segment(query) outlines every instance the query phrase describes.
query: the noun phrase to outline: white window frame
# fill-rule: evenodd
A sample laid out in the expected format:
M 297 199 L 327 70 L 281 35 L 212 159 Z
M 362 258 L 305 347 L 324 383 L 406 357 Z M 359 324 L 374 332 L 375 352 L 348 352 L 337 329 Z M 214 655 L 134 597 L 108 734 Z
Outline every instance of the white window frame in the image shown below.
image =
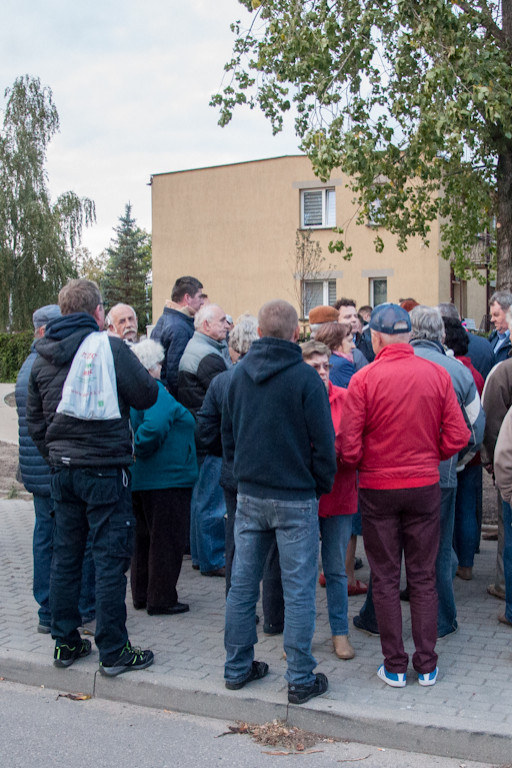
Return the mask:
M 300 193 L 301 213 L 301 228 L 306 229 L 333 229 L 336 225 L 336 194 L 335 187 L 327 187 L 318 189 L 314 188 L 308 189 L 302 189 Z M 313 194 L 321 196 L 322 207 L 321 222 L 312 224 L 305 223 L 304 200 L 306 194 Z M 333 203 L 329 206 L 330 200 L 330 195 L 332 195 Z M 329 215 L 331 212 L 331 218 Z
M 336 296 L 336 279 L 334 278 L 321 279 L 315 278 L 308 279 L 304 279 L 303 284 L 303 294 L 304 300 L 303 315 L 305 318 L 309 318 L 309 311 L 306 315 L 306 285 L 312 283 L 322 283 L 322 305 L 326 306 L 330 306 L 329 301 L 329 283 L 334 283 L 334 299 Z
M 388 280 L 386 276 L 381 276 L 379 277 L 375 277 L 369 278 L 369 301 L 370 305 L 374 308 L 379 305 L 375 305 L 375 281 L 386 281 L 386 300 L 387 302 L 388 284 Z M 384 301 L 379 303 L 385 303 Z

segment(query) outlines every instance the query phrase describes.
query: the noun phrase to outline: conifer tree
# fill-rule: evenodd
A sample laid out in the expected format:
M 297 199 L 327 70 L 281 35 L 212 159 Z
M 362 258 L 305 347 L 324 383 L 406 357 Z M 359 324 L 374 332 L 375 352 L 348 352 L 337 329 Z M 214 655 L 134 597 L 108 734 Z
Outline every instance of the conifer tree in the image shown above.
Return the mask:
M 149 320 L 150 294 L 149 287 L 151 268 L 151 245 L 149 233 L 136 226 L 136 220 L 132 216 L 132 205 L 127 202 L 124 214 L 119 217 L 119 225 L 114 228 L 116 235 L 110 247 L 106 249 L 109 258 L 102 283 L 103 294 L 107 312 L 114 305 L 121 302 L 131 306 L 136 310 L 139 326 L 139 332 L 144 332 Z

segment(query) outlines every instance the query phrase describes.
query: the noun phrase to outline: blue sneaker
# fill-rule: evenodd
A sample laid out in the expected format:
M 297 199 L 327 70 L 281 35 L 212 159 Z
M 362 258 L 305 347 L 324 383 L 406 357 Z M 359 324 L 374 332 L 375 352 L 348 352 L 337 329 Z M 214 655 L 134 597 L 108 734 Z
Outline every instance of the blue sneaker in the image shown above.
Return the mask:
M 422 686 L 431 686 L 435 684 L 437 679 L 438 673 L 438 666 L 432 672 L 428 673 L 418 673 L 418 683 Z
M 381 665 L 377 672 L 378 677 L 391 687 L 396 687 L 398 688 L 405 687 L 406 683 L 406 673 L 395 673 L 387 671 L 384 665 Z

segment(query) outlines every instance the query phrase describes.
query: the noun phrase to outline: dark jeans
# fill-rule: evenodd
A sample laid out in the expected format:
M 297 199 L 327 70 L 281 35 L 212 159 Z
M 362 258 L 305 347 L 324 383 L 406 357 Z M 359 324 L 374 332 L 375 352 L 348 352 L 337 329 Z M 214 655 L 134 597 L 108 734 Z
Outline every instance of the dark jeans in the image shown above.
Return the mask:
M 79 641 L 80 614 L 78 607 L 81 582 L 82 563 L 89 529 L 96 575 L 96 628 L 95 641 L 100 653 L 100 661 L 108 663 L 115 661 L 128 639 L 126 627 L 126 575 L 132 554 L 135 525 L 132 509 L 129 474 L 124 468 L 54 468 L 51 479 L 52 496 L 55 507 L 55 528 L 50 590 L 50 605 L 52 617 L 52 637 L 73 646 Z
M 263 572 L 262 585 L 262 603 L 264 618 L 264 631 L 270 631 L 276 633 L 282 632 L 284 628 L 284 601 L 277 543 L 274 539 L 269 551 Z M 231 574 L 235 548 L 234 529 L 236 510 L 237 492 L 224 487 L 224 493 L 227 512 L 225 532 L 226 550 L 226 598 L 231 585 Z
M 479 549 L 480 530 L 478 520 L 478 507 L 482 492 L 482 467 L 478 465 L 470 465 L 457 474 L 457 484 L 453 545 L 458 558 L 459 565 L 463 567 L 473 567 L 475 552 Z
M 33 565 L 34 569 L 33 582 L 33 591 L 34 597 L 40 607 L 38 612 L 40 624 L 51 627 L 50 602 L 50 580 L 55 522 L 53 511 L 53 502 L 50 496 L 46 497 L 34 495 L 35 522 L 33 538 Z M 80 622 L 85 623 L 95 618 L 95 578 L 90 539 L 88 540 L 84 558 L 82 571 L 81 592 L 79 602 L 79 610 L 82 618 Z
M 413 666 L 419 673 L 428 673 L 435 669 L 437 662 L 435 647 L 437 636 L 437 600 L 435 567 L 439 543 L 440 509 L 440 490 L 438 484 L 427 487 L 391 490 L 359 489 L 359 499 L 362 512 L 364 544 L 372 573 L 374 603 L 386 669 L 390 672 L 403 673 L 407 671 L 408 657 L 404 649 L 402 637 L 402 617 L 399 593 L 402 552 L 405 556 L 405 564 L 409 589 L 413 639 L 416 650 L 413 656 Z
M 190 514 L 190 507 L 192 488 L 172 488 L 137 491 L 132 493 L 133 509 L 136 520 L 135 546 L 131 566 L 131 585 L 133 602 L 136 607 L 167 608 L 173 607 L 178 601 L 176 586 L 180 574 L 184 552 L 188 543 L 187 536 L 189 529 L 188 521 Z

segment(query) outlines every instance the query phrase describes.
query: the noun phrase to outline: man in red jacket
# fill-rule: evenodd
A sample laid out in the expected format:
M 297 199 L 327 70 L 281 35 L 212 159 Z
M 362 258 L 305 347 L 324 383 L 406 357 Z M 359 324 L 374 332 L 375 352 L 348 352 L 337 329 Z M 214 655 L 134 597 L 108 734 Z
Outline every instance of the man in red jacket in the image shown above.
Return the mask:
M 359 469 L 359 500 L 362 512 L 364 544 L 372 572 L 374 600 L 384 659 L 376 674 L 392 687 L 405 687 L 408 658 L 403 646 L 401 609 L 399 593 L 402 551 L 404 552 L 409 588 L 413 638 L 416 650 L 412 658 L 420 685 L 429 686 L 436 682 L 438 670 L 435 649 L 437 634 L 437 603 L 435 565 L 439 541 L 440 507 L 439 462 L 449 458 L 467 445 L 470 436 L 456 398 L 450 376 L 444 370 L 427 360 L 417 357 L 408 342 L 411 326 L 408 313 L 396 304 L 382 304 L 375 309 L 370 320 L 372 343 L 376 356 L 375 362 L 356 373 L 350 382 L 343 418 L 344 436 L 342 460 Z

